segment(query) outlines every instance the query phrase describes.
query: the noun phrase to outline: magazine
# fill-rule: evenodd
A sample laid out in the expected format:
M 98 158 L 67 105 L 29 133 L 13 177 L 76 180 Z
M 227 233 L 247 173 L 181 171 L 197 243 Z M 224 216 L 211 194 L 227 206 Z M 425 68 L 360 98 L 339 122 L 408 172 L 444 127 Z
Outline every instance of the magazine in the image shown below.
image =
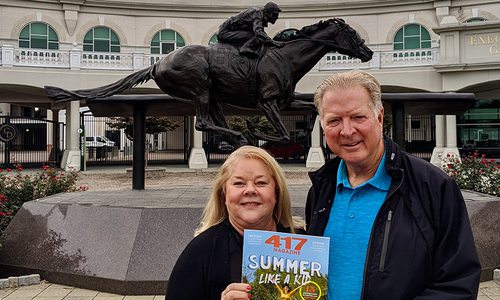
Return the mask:
M 242 268 L 242 282 L 248 283 L 253 287 L 250 292 L 252 300 L 282 300 L 286 299 L 305 300 L 313 300 L 326 299 L 327 292 L 329 249 L 329 238 L 269 231 L 251 230 L 244 230 L 244 238 Z

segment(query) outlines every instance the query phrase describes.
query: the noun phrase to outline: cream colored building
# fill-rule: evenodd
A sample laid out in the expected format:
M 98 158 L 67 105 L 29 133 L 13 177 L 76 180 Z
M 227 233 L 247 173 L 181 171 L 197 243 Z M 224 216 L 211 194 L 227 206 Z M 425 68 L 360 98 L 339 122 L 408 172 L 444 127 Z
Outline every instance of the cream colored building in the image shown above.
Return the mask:
M 296 92 L 313 92 L 319 83 L 330 74 L 351 69 L 363 69 L 372 73 L 381 81 L 384 92 L 473 92 L 479 101 L 477 107 L 460 116 L 436 116 L 429 128 L 422 128 L 425 124 L 409 120 L 408 135 L 414 130 L 435 131 L 435 151 L 433 160 L 438 163 L 440 154 L 451 152 L 457 153 L 462 144 L 468 143 L 478 147 L 500 148 L 500 1 L 475 0 L 449 1 L 392 1 L 330 1 L 276 0 L 282 11 L 276 24 L 269 26 L 266 31 L 270 37 L 286 29 L 296 29 L 333 17 L 340 17 L 357 30 L 374 52 L 373 59 L 367 63 L 332 53 L 325 56 L 298 84 Z M 195 1 L 133 0 L 1 0 L 0 5 L 0 104 L 2 114 L 21 114 L 35 108 L 42 109 L 49 119 L 57 119 L 60 112 L 54 111 L 42 88 L 47 84 L 70 89 L 90 88 L 110 83 L 149 65 L 163 55 L 176 48 L 192 44 L 208 45 L 212 41 L 218 27 L 225 19 L 250 6 L 262 6 L 268 1 L 242 1 L 200 0 Z M 79 166 L 78 151 L 79 103 L 68 104 L 66 116 L 67 124 L 63 166 Z M 323 163 L 320 147 L 320 131 L 317 127 L 313 135 L 307 165 L 315 168 Z M 139 87 L 142 92 L 159 93 L 153 81 Z M 195 166 L 206 167 L 205 162 L 201 161 Z

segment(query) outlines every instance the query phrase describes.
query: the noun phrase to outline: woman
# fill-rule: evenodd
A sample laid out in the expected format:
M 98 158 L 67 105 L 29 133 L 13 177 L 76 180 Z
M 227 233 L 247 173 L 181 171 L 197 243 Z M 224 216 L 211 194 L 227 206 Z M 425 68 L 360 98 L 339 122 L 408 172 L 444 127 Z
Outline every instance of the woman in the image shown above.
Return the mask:
M 241 283 L 243 231 L 249 229 L 289 232 L 295 233 L 297 228 L 303 227 L 303 222 L 298 218 L 291 216 L 291 203 L 283 171 L 273 157 L 264 150 L 251 146 L 244 146 L 233 152 L 222 165 L 213 186 L 212 193 L 203 213 L 200 225 L 195 232 L 195 237 L 187 246 L 179 258 L 171 273 L 167 287 L 166 300 L 188 300 L 245 299 L 249 298 L 250 285 Z

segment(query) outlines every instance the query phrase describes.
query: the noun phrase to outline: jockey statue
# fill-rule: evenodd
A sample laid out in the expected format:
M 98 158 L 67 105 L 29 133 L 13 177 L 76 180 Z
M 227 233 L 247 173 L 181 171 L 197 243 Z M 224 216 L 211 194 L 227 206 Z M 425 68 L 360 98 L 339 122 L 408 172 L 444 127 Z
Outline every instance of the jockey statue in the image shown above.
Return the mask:
M 249 57 L 259 57 L 263 49 L 262 45 L 273 45 L 279 47 L 283 46 L 282 42 L 275 41 L 268 36 L 264 31 L 264 27 L 267 27 L 269 23 L 274 24 L 278 18 L 279 14 L 281 10 L 278 5 L 272 2 L 268 2 L 263 8 L 251 8 L 244 10 L 238 14 L 227 19 L 219 28 L 217 35 L 218 42 L 230 44 L 239 48 L 239 53 Z

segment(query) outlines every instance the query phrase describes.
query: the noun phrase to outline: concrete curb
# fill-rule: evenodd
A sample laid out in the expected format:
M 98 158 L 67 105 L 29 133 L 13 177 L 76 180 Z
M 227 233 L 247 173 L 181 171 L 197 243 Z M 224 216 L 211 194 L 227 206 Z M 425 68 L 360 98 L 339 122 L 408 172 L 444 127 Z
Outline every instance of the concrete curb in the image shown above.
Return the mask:
M 27 275 L 15 277 L 16 276 L 10 277 L 6 279 L 0 279 L 0 289 L 11 288 L 16 288 L 20 286 L 22 286 L 35 285 L 40 284 L 40 275 L 38 274 L 30 274 L 32 275 Z

